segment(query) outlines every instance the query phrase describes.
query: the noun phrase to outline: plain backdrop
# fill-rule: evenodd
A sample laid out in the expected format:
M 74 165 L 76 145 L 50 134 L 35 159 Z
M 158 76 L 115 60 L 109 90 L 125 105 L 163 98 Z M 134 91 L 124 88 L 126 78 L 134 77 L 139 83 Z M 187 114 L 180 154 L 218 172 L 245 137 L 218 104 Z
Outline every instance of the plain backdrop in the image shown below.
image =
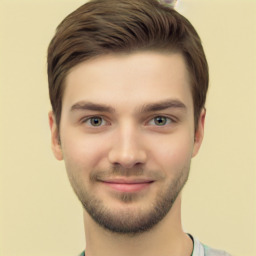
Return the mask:
M 63 162 L 56 161 L 50 149 L 50 135 L 47 116 L 50 107 L 48 96 L 46 69 L 46 55 L 47 47 L 56 27 L 64 17 L 85 2 L 80 0 L 0 0 L 0 146 L 0 256 L 66 256 L 77 255 L 85 247 L 82 217 L 82 210 L 78 201 L 74 195 L 67 179 Z M 183 193 L 183 228 L 198 238 L 203 242 L 217 248 L 223 248 L 235 256 L 256 256 L 256 250 L 256 139 L 256 1 L 251 0 L 181 0 L 176 8 L 191 21 L 201 36 L 210 67 L 210 86 L 207 104 L 207 113 L 204 142 L 199 154 L 192 162 L 190 179 Z

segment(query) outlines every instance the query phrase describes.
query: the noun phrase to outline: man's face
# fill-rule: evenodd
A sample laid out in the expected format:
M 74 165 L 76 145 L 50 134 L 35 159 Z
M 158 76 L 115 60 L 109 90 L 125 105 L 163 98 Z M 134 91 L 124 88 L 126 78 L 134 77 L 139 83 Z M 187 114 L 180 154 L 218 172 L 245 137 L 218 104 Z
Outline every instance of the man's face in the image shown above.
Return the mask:
M 60 127 L 60 144 L 58 144 L 58 135 L 52 114 L 50 114 L 50 121 L 52 133 L 52 147 L 57 159 L 64 159 L 71 184 L 74 190 L 85 209 L 94 220 L 103 227 L 114 232 L 125 233 L 137 233 L 150 229 L 167 215 L 188 177 L 191 158 L 198 152 L 203 135 L 204 112 L 200 115 L 198 130 L 194 135 L 193 101 L 189 82 L 189 78 L 182 55 L 153 52 L 142 52 L 130 54 L 101 56 L 78 65 L 71 70 L 66 79 Z

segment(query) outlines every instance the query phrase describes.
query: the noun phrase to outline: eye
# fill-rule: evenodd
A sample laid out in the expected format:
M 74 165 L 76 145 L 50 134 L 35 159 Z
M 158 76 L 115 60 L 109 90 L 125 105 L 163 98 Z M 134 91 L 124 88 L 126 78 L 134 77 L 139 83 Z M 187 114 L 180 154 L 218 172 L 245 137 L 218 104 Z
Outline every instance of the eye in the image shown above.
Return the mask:
M 106 122 L 102 117 L 96 116 L 94 116 L 92 117 L 88 118 L 82 122 L 85 123 L 89 126 L 98 127 L 106 124 Z
M 170 118 L 163 116 L 157 116 L 155 117 L 151 120 L 150 119 L 149 125 L 164 126 L 173 122 L 172 121 Z

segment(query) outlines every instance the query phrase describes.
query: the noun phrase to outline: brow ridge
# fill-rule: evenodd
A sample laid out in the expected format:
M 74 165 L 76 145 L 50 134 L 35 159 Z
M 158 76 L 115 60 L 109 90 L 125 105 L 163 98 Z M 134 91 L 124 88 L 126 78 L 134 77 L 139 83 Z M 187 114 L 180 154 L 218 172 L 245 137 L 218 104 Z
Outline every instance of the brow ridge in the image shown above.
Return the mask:
M 115 112 L 114 108 L 113 108 L 110 106 L 103 104 L 94 103 L 90 102 L 81 101 L 76 103 L 71 107 L 71 111 L 79 110 L 83 111 L 81 110 L 101 111 L 99 112 L 111 112 L 109 113 Z
M 176 99 L 167 99 L 169 100 L 165 100 L 160 102 L 146 104 L 141 107 L 140 112 L 152 112 L 164 110 L 170 108 L 182 109 L 186 110 L 187 108 L 185 104 L 181 101 Z
M 139 112 L 143 113 L 146 112 L 152 112 L 164 110 L 170 108 L 182 109 L 186 110 L 187 108 L 185 104 L 181 101 L 176 99 L 170 99 L 166 100 L 154 103 L 144 104 L 141 108 L 140 106 Z M 91 102 L 80 101 L 71 106 L 71 111 L 82 110 L 80 111 L 86 110 L 104 112 L 114 113 L 115 111 L 116 110 L 112 107 L 108 105 L 95 103 Z

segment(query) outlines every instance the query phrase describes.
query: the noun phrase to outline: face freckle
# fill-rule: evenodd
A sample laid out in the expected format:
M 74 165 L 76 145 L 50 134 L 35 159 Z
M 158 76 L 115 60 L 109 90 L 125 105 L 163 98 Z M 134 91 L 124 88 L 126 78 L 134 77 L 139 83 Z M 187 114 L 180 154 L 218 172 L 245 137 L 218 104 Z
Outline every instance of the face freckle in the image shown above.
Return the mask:
M 184 60 L 181 54 L 165 54 L 157 52 L 138 52 L 140 53 L 101 56 L 95 59 L 84 62 L 73 68 L 66 78 L 66 85 L 64 94 L 60 127 L 61 148 L 70 182 L 74 190 L 89 216 L 102 227 L 112 232 L 125 233 L 136 233 L 148 230 L 161 221 L 170 211 L 176 199 L 188 178 L 191 158 L 195 151 L 194 130 L 193 103 L 188 76 Z

